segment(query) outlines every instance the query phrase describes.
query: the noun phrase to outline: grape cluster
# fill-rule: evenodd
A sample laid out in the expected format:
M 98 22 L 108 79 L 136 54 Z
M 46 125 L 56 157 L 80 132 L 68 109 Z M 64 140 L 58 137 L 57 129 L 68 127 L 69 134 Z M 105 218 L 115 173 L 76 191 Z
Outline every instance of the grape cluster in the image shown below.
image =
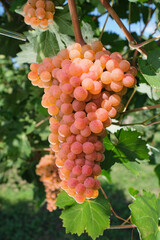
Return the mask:
M 135 68 L 130 66 L 129 62 L 122 58 L 121 54 L 117 52 L 111 53 L 103 48 L 102 42 L 96 41 L 91 44 L 82 46 L 76 43 L 66 49 L 60 51 L 57 56 L 50 58 L 45 58 L 41 64 L 33 63 L 30 67 L 31 70 L 28 77 L 34 85 L 44 88 L 44 94 L 42 98 L 42 106 L 48 109 L 48 113 L 51 115 L 50 122 L 50 127 L 51 133 L 49 136 L 49 141 L 51 145 L 51 149 L 55 152 L 56 160 L 56 164 L 59 168 L 59 172 L 61 180 L 61 187 L 79 203 L 83 203 L 86 198 L 97 198 L 100 183 L 96 176 L 101 174 L 100 162 L 104 160 L 103 154 L 105 149 L 102 140 L 106 134 L 106 127 L 110 126 L 112 122 L 112 118 L 115 118 L 118 112 L 122 111 L 123 105 L 121 102 L 122 97 L 127 91 L 127 87 L 133 87 L 136 82 L 135 77 L 137 72 Z
M 55 11 L 55 7 L 53 2 L 52 1 L 40 0 L 28 0 L 24 7 L 23 8 L 23 14 L 25 23 L 32 26 L 32 28 L 36 29 L 38 28 L 42 30 L 43 31 L 48 29 L 48 24 L 52 22 L 53 20 L 53 15 Z
M 36 167 L 36 172 L 40 177 L 40 179 L 43 183 L 45 187 L 46 196 L 47 208 L 50 211 L 52 211 L 56 209 L 56 205 L 55 205 L 57 194 L 59 193 L 60 187 L 60 180 L 57 167 L 56 168 L 55 160 L 55 156 L 52 154 L 48 154 L 50 155 L 46 155 L 41 158 L 39 163 Z

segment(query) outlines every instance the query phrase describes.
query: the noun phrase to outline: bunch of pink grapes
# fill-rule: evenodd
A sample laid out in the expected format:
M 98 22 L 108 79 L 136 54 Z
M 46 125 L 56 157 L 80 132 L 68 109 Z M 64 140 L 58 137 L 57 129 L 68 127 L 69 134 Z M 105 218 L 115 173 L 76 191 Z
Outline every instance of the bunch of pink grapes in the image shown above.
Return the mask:
M 42 0 L 28 0 L 26 4 L 24 5 L 23 10 L 24 21 L 27 25 L 31 25 L 32 28 L 36 29 L 38 28 L 42 30 L 43 31 L 48 29 L 48 24 L 52 22 L 53 22 L 53 15 L 55 11 L 55 6 L 53 2 L 52 1 Z
M 55 161 L 56 159 L 54 154 L 46 154 L 48 155 L 44 155 L 40 160 L 39 163 L 36 167 L 36 172 L 40 177 L 40 181 L 42 181 L 45 188 L 46 195 L 47 209 L 50 211 L 52 211 L 56 209 L 56 205 L 55 204 L 57 196 L 57 195 L 60 191 L 60 180 L 57 167 L 56 166 Z
M 122 96 L 127 93 L 127 88 L 135 86 L 136 82 L 135 76 L 137 72 L 135 68 L 130 66 L 129 62 L 122 58 L 121 54 L 117 52 L 111 53 L 105 49 L 100 41 L 96 41 L 89 45 L 81 45 L 76 43 L 61 51 L 57 55 L 52 58 L 45 58 L 41 64 L 33 63 L 30 67 L 31 70 L 28 76 L 33 85 L 44 88 L 44 94 L 42 98 L 42 106 L 48 109 L 48 113 L 51 115 L 50 122 L 50 127 L 51 133 L 49 136 L 49 140 L 51 148 L 55 153 L 56 159 L 56 164 L 58 167 L 61 180 L 61 187 L 79 203 L 83 203 L 85 199 L 96 198 L 101 184 L 97 178 L 101 173 L 100 162 L 104 161 L 104 154 L 105 148 L 102 141 L 106 134 L 106 128 L 112 124 L 112 118 L 116 117 L 117 113 L 123 110 L 123 105 L 121 102 Z

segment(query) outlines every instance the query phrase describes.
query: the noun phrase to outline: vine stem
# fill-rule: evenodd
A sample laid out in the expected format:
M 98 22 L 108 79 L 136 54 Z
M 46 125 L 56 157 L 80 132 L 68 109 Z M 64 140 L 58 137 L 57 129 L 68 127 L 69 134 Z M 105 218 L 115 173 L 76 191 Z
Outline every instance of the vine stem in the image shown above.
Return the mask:
M 150 106 L 146 106 L 138 108 L 137 108 L 120 113 L 123 114 L 127 114 L 133 112 L 141 111 L 145 110 L 149 110 L 157 108 L 160 108 L 160 104 L 155 104 L 157 105 Z
M 127 39 L 129 42 L 130 43 L 137 44 L 134 38 L 133 37 L 124 25 L 117 14 L 114 10 L 110 5 L 108 0 L 100 0 L 100 1 L 105 8 L 106 8 L 109 13 L 114 19 L 121 29 L 125 35 Z M 138 51 L 146 58 L 147 58 L 147 54 L 144 49 L 140 48 L 137 48 Z
M 107 229 L 107 230 L 112 229 L 133 229 L 137 227 L 136 225 L 132 224 L 131 225 L 127 225 L 121 226 L 123 225 L 116 226 L 112 226 L 108 228 Z
M 100 35 L 99 40 L 100 41 L 103 35 L 105 27 L 107 23 L 108 19 L 110 15 L 109 11 L 108 13 L 104 24 Z M 111 5 L 112 8 L 113 4 L 114 0 L 112 0 Z
M 80 27 L 78 16 L 76 7 L 75 0 L 68 0 L 68 4 L 71 17 L 72 21 L 73 28 L 74 30 L 75 40 L 76 42 L 81 44 L 82 45 L 86 44 L 85 43 L 84 39 L 83 39 Z
M 35 127 L 38 127 L 46 121 L 50 119 L 50 117 L 48 117 L 44 119 L 37 123 Z
M 129 219 L 126 220 L 122 218 L 118 215 L 117 215 L 112 206 L 105 192 L 101 186 L 100 187 L 100 188 L 102 192 L 103 196 L 104 194 L 105 199 L 107 199 L 111 210 L 115 217 L 121 220 L 126 223 L 129 223 Z M 124 226 L 121 226 L 122 229 Z
M 136 92 L 137 88 L 137 87 L 136 85 L 131 95 L 126 104 L 124 108 L 123 113 L 125 113 L 127 108 L 131 101 Z M 120 123 L 123 117 L 123 115 L 121 115 L 119 121 Z
M 51 150 L 51 148 L 43 148 L 41 149 L 32 149 L 32 151 L 45 151 L 50 152 Z

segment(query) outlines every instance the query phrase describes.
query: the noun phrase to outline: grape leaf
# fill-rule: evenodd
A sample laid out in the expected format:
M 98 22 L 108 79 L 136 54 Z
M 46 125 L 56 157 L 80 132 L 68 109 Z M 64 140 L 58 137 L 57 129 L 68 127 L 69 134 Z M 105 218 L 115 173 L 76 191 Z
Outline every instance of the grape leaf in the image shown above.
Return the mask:
M 74 199 L 75 198 L 70 197 L 65 191 L 63 191 L 59 194 L 58 195 L 56 202 L 56 206 L 58 206 L 60 208 L 64 208 L 68 206 L 70 206 L 75 203 L 76 203 Z
M 83 204 L 79 204 L 65 193 L 66 192 L 63 192 L 58 195 L 58 198 L 56 204 L 60 207 L 64 207 L 64 209 L 60 217 L 63 221 L 63 225 L 66 229 L 67 233 L 71 232 L 72 234 L 76 233 L 79 237 L 85 230 L 88 234 L 88 235 L 92 237 L 92 239 L 96 239 L 98 236 L 103 234 L 104 229 L 105 229 L 110 226 L 110 222 L 109 218 L 110 210 L 108 202 L 102 195 L 102 194 L 95 200 L 86 200 Z
M 56 11 L 54 17 L 54 21 L 59 27 L 59 31 L 64 34 L 71 36 L 74 36 L 74 33 L 71 21 L 70 12 L 69 14 L 68 4 L 64 6 L 63 9 L 56 9 Z
M 145 79 L 149 84 L 151 86 L 156 90 L 157 94 L 160 92 L 160 49 L 157 49 L 150 52 L 149 52 L 147 60 L 145 60 L 139 59 L 139 65 L 141 73 Z
M 20 47 L 22 51 L 17 54 L 17 62 L 18 64 L 27 63 L 31 63 L 36 62 L 37 55 L 35 51 L 34 52 L 34 47 L 32 43 L 26 43 L 21 45 L 20 46 Z
M 138 92 L 142 93 L 146 93 L 150 99 L 158 100 L 159 98 L 159 97 L 151 86 L 145 83 L 140 83 L 137 89 Z
M 127 168 L 133 172 L 133 173 L 138 174 L 139 166 L 139 160 L 149 159 L 148 151 L 149 153 L 149 151 L 146 145 L 146 142 L 140 138 L 141 134 L 140 133 L 136 131 L 128 130 L 121 129 L 120 131 L 119 129 L 115 135 L 116 139 L 114 139 L 114 144 L 108 137 L 104 138 L 103 142 L 105 146 L 106 150 L 105 155 L 106 159 L 103 163 L 103 168 L 107 170 L 108 169 L 116 162 L 122 162 Z
M 17 58 L 18 63 L 25 63 L 40 62 L 46 57 L 52 57 L 58 53 L 59 49 L 59 47 L 56 36 L 53 32 L 48 31 L 42 32 L 38 30 L 34 31 L 30 31 L 25 33 L 26 36 L 29 42 L 22 45 L 20 45 L 20 47 L 22 50 L 21 52 L 17 54 L 18 58 L 18 60 Z
M 38 47 L 37 52 L 37 61 L 40 62 L 46 57 L 51 57 L 55 56 L 58 52 L 59 51 L 59 47 L 56 36 L 55 34 L 50 32 L 51 31 L 45 31 L 37 36 L 37 41 L 34 45 Z
M 143 196 L 134 196 L 135 199 L 133 203 L 129 205 L 129 207 L 131 210 L 131 222 L 136 225 L 139 231 L 141 239 L 144 240 L 159 240 L 160 238 L 160 228 L 158 224 L 159 224 L 160 212 L 160 194 L 158 200 L 155 195 L 149 192 L 145 192 L 144 191 Z

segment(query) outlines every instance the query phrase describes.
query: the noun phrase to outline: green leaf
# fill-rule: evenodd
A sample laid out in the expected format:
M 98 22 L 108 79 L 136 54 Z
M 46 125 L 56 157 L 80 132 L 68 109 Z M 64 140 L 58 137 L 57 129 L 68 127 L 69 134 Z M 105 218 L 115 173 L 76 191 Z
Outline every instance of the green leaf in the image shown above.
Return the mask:
M 26 33 L 25 34 L 29 42 L 22 45 L 20 45 L 20 47 L 22 50 L 21 52 L 17 54 L 18 58 L 18 60 L 17 58 L 18 63 L 24 63 L 41 62 L 46 57 L 51 57 L 56 56 L 60 48 L 59 47 L 59 46 L 55 33 L 48 31 L 42 32 L 38 30 L 34 31 L 30 31 Z
M 157 199 L 155 195 L 149 192 L 145 192 L 144 191 L 143 196 L 139 196 L 135 197 L 135 199 L 133 203 L 129 205 L 129 207 L 131 210 L 131 222 L 136 225 L 139 231 L 141 239 L 144 240 L 159 240 L 160 234 L 159 222 L 160 212 L 160 195 L 158 199 Z
M 41 62 L 45 57 L 52 57 L 56 55 L 57 55 L 58 51 L 59 51 L 59 47 L 56 36 L 55 34 L 49 31 L 45 31 L 45 32 L 38 34 L 36 41 L 35 46 L 37 46 L 37 62 Z
M 83 38 L 85 42 L 89 42 L 93 41 L 94 37 L 94 33 L 92 29 L 91 25 L 83 21 L 82 20 L 82 25 L 81 29 Z
M 157 100 L 159 99 L 159 96 L 157 95 L 155 90 L 149 85 L 145 83 L 140 83 L 137 89 L 138 92 L 147 94 L 147 95 L 150 99 Z
M 54 17 L 54 22 L 58 25 L 60 33 L 65 34 L 70 36 L 74 36 L 74 33 L 71 20 L 69 11 L 68 6 L 68 4 L 64 6 L 63 9 L 56 9 L 56 11 Z
M 56 200 L 56 206 L 58 206 L 60 208 L 65 208 L 65 207 L 73 205 L 73 204 L 77 202 L 73 199 L 75 198 L 70 197 L 65 191 L 62 191 L 62 192 L 58 194 L 58 196 Z
M 139 192 L 140 191 L 136 190 L 132 187 L 131 186 L 128 190 L 131 196 L 136 197 Z
M 144 140 L 141 139 L 141 135 L 140 133 L 136 131 L 128 130 L 121 129 L 120 131 L 119 129 L 115 135 L 116 139 L 115 138 L 113 143 L 108 137 L 105 138 L 103 142 L 107 151 L 105 153 L 106 160 L 103 163 L 103 168 L 108 169 L 116 162 L 122 162 L 127 168 L 133 172 L 133 173 L 138 174 L 139 167 L 138 163 L 140 162 L 138 160 L 150 159 L 148 153 L 149 151 Z M 106 168 L 105 167 L 106 164 Z
M 147 60 L 145 60 L 139 59 L 139 65 L 141 73 L 145 79 L 149 84 L 151 86 L 158 92 L 156 93 L 160 92 L 160 49 L 157 49 L 150 52 L 149 52 Z
M 32 64 L 30 63 L 36 62 L 37 55 L 32 44 L 30 43 L 25 43 L 27 44 L 20 45 L 20 47 L 22 51 L 17 54 L 17 63 L 21 64 L 23 63 L 27 63 Z
M 59 49 L 63 49 L 67 47 L 67 46 L 72 44 L 73 42 L 73 40 L 69 37 L 71 36 L 61 33 L 60 34 L 59 27 L 55 22 L 54 24 L 50 24 L 49 29 L 50 32 L 55 35 L 57 42 L 59 46 Z
M 76 233 L 79 237 L 85 230 L 88 234 L 88 235 L 92 237 L 92 239 L 96 239 L 98 236 L 103 234 L 104 229 L 105 229 L 110 226 L 109 216 L 110 212 L 110 210 L 108 202 L 100 193 L 100 196 L 95 200 L 86 200 L 83 204 L 79 204 L 75 202 L 71 204 L 71 199 L 63 192 L 59 194 L 57 202 L 58 202 L 58 206 L 65 207 L 60 217 L 63 221 L 63 225 L 66 229 L 67 233 L 71 232 L 72 234 Z M 64 197 L 68 197 L 66 201 Z

